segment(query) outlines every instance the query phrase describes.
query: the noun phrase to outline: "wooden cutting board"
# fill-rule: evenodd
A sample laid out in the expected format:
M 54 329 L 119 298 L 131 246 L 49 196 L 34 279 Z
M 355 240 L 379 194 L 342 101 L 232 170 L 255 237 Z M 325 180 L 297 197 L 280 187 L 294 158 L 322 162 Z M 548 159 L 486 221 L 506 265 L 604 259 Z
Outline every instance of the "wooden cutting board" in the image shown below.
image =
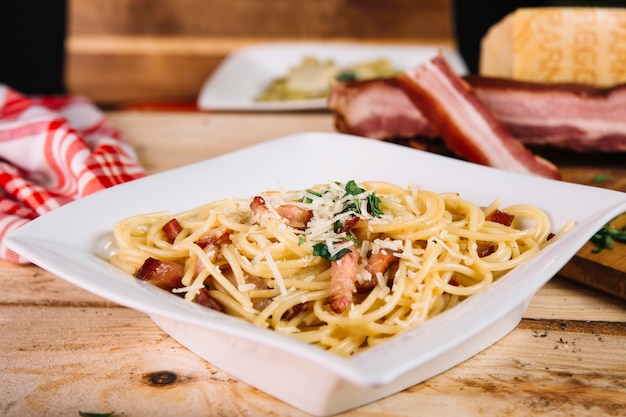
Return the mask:
M 597 253 L 593 252 L 595 245 L 588 241 L 573 259 L 566 264 L 564 268 L 560 271 L 559 275 L 576 281 L 626 300 L 626 244 L 620 243 L 616 243 L 612 250 L 605 249 Z M 610 223 L 618 228 L 626 225 L 626 213 Z
M 592 252 L 596 245 L 588 241 L 558 274 L 561 276 L 573 280 L 620 298 L 626 300 L 626 244 L 616 242 L 612 250 L 605 249 L 597 253 Z M 564 180 L 571 182 L 616 190 L 626 192 L 626 153 L 605 155 L 553 155 L 548 157 L 559 166 Z M 619 228 L 626 224 L 626 212 L 610 223 Z

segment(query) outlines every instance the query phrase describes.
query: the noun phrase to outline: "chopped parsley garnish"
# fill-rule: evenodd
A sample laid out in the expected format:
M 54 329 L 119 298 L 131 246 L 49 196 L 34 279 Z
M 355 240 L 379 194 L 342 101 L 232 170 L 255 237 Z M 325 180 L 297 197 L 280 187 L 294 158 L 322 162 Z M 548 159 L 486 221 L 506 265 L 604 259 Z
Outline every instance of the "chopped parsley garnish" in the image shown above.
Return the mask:
M 351 235 L 348 235 L 347 234 L 346 239 L 352 242 L 356 245 L 358 245 L 360 243 L 358 239 L 355 237 Z
M 373 192 L 367 196 L 367 209 L 370 214 L 376 217 L 382 216 L 383 214 L 379 207 L 380 200 Z M 366 192 L 366 190 L 358 186 L 354 180 L 350 180 L 345 186 L 346 195 L 350 195 L 357 196 L 361 194 Z M 342 212 L 353 211 L 358 214 L 361 214 L 359 200 L 354 198 L 353 202 L 347 205 Z
M 339 82 L 356 81 L 358 78 L 354 72 L 350 71 L 345 71 L 340 73 L 334 78 Z
M 600 253 L 603 249 L 612 250 L 614 247 L 614 242 L 626 243 L 626 226 L 618 228 L 612 226 L 608 223 L 591 237 L 590 241 L 597 246 L 592 250 L 592 253 Z
M 380 217 L 384 214 L 380 208 L 379 207 L 380 199 L 374 194 L 376 193 L 373 193 L 368 196 L 368 209 L 371 214 L 376 217 Z
M 353 199 L 350 203 L 346 204 L 343 210 L 339 212 L 339 214 L 343 213 L 352 212 L 356 214 L 361 214 L 360 206 L 359 201 L 358 199 Z
M 384 214 L 380 207 L 380 200 L 375 194 L 359 186 L 353 179 L 346 183 L 334 182 L 338 187 L 319 192 L 307 190 L 308 195 L 303 198 L 304 203 L 313 203 L 316 197 L 326 197 L 323 205 L 331 210 L 323 215 L 330 215 L 330 219 L 334 219 L 331 229 L 320 234 L 335 233 L 330 237 L 331 241 L 343 242 L 348 241 L 358 244 L 358 239 L 352 234 L 351 230 L 361 218 L 366 218 L 366 214 L 376 217 L 380 217 Z M 310 240 L 320 242 L 313 245 L 314 256 L 320 256 L 330 261 L 338 260 L 351 249 L 342 249 L 331 255 L 333 243 L 326 241 L 321 242 L 317 237 Z M 303 243 L 304 239 L 300 238 L 299 244 Z M 341 202 L 341 206 L 337 207 L 337 202 Z M 362 212 L 367 209 L 367 213 Z
M 605 182 L 608 180 L 608 176 L 604 174 L 596 174 L 592 179 L 592 183 L 600 183 Z
M 331 255 L 326 243 L 320 242 L 313 246 L 314 252 L 313 250 L 313 255 L 322 257 L 330 261 L 335 261 L 341 258 L 347 253 L 351 252 L 352 249 L 344 248 L 339 251 L 334 255 Z
M 366 190 L 358 186 L 354 180 L 351 180 L 346 183 L 345 187 L 346 195 L 352 195 L 356 196 L 365 192 Z
M 307 190 L 307 193 L 317 197 L 321 197 L 323 195 L 313 190 Z M 309 197 L 304 197 L 303 202 L 309 204 L 313 202 L 313 199 Z

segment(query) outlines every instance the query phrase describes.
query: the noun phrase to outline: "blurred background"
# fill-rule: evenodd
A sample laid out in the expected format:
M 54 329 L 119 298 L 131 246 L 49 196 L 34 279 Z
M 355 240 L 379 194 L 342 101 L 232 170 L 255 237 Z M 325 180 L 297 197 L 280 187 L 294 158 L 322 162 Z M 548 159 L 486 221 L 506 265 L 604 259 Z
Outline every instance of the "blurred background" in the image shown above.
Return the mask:
M 83 94 L 102 104 L 142 100 L 194 100 L 207 77 L 229 53 L 242 46 L 271 41 L 316 40 L 436 44 L 457 46 L 471 71 L 476 73 L 480 40 L 490 26 L 518 7 L 564 5 L 625 6 L 626 0 L 594 1 L 509 1 L 503 2 L 436 0 L 333 0 L 311 1 L 275 0 L 83 0 L 21 0 L 4 2 L 1 8 L 4 17 L 0 32 L 3 42 L 3 56 L 0 68 L 0 81 L 24 93 L 56 93 L 71 92 Z
M 24 93 L 47 94 L 61 93 L 65 91 L 63 79 L 65 50 L 64 45 L 67 27 L 67 6 L 65 0 L 48 0 L 44 1 L 30 0 L 4 1 L 0 7 L 0 15 L 2 19 L 0 26 L 0 82 Z
M 451 0 L 334 0 L 312 1 L 275 0 L 90 0 L 4 1 L 2 16 L 10 16 L 9 25 L 0 25 L 2 39 L 10 39 L 4 61 L 12 64 L 0 66 L 0 81 L 24 93 L 40 93 L 69 91 L 84 94 L 101 103 L 137 100 L 181 100 L 194 99 L 211 71 L 233 50 L 250 44 L 274 41 L 309 40 L 348 40 L 409 43 L 418 42 L 451 44 L 453 36 Z

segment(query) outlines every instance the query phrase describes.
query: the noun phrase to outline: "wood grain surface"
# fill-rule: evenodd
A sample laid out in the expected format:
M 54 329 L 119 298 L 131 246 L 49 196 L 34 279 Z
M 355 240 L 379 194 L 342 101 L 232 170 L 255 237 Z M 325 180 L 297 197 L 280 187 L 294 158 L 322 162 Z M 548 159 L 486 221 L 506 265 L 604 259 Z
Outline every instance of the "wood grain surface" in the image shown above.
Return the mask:
M 191 353 L 158 328 L 145 314 L 117 305 L 85 291 L 35 266 L 17 266 L 0 262 L 0 276 L 5 288 L 0 294 L 0 416 L 77 416 L 79 410 L 93 412 L 115 412 L 115 416 L 277 416 L 303 417 L 307 415 L 239 381 Z M 346 417 L 479 416 L 574 416 L 581 417 L 626 415 L 626 302 L 571 280 L 556 276 L 536 293 L 517 328 L 494 345 L 450 370 L 395 395 L 341 414 Z M 134 146 L 149 174 L 195 162 L 255 143 L 302 131 L 334 131 L 329 113 L 264 114 L 125 111 L 107 112 L 108 117 Z M 568 178 L 592 178 L 598 169 L 611 164 L 605 161 L 604 165 L 592 165 L 582 170 L 580 164 L 562 164 Z
M 66 44 L 65 83 L 69 91 L 86 95 L 100 103 L 106 104 L 137 100 L 169 100 L 192 99 L 197 96 L 204 81 L 228 54 L 241 47 L 265 42 L 307 40 L 434 44 L 451 45 L 454 39 L 450 10 L 451 0 L 392 0 L 383 2 L 370 0 L 359 1 L 345 0 L 305 1 L 281 0 L 163 0 L 156 2 L 145 0 L 68 0 L 68 26 Z
M 590 286 L 626 300 L 626 244 L 616 243 L 612 250 L 606 249 L 594 254 L 595 245 L 589 241 L 566 266 L 561 270 L 560 274 L 565 277 Z M 554 150 L 546 153 L 548 157 L 560 167 L 565 181 L 626 192 L 626 153 L 600 154 L 575 154 Z M 613 222 L 615 226 L 622 227 L 626 222 L 626 213 Z M 576 205 L 576 200 L 571 202 Z
M 116 305 L 82 290 L 36 267 L 17 267 L 0 263 L 0 275 L 7 286 L 16 290 L 0 294 L 0 314 L 3 330 L 0 356 L 0 416 L 44 415 L 49 416 L 77 416 L 79 411 L 104 412 L 115 411 L 115 416 L 303 416 L 308 415 L 233 378 L 191 353 L 163 332 L 144 314 Z M 346 417 L 471 416 L 620 416 L 626 408 L 626 362 L 623 351 L 626 340 L 626 309 L 622 303 L 566 280 L 556 278 L 540 290 L 517 328 L 493 346 L 449 371 L 393 396 L 342 414 Z M 558 300 L 570 307 L 566 309 L 552 305 Z

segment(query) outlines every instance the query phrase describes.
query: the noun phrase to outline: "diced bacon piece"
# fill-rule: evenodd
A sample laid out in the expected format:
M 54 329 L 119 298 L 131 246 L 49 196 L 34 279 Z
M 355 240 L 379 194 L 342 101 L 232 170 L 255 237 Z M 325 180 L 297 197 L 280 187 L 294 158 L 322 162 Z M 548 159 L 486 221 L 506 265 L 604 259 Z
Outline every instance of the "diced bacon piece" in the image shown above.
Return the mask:
M 182 287 L 182 278 L 184 275 L 184 267 L 179 263 L 172 261 L 165 262 L 155 258 L 149 257 L 144 262 L 135 274 L 135 277 L 141 280 L 150 282 L 152 284 L 161 288 L 169 291 L 173 289 Z
M 496 209 L 490 213 L 486 216 L 486 220 L 494 222 L 507 226 L 511 226 L 514 220 L 515 216 L 512 214 Z
M 337 233 L 342 233 L 350 231 L 350 230 L 356 226 L 356 225 L 360 220 L 361 219 L 357 216 L 352 216 L 344 220 L 342 224 L 337 227 L 334 228 L 334 232 Z
M 472 92 L 469 87 L 454 71 L 445 60 L 441 54 L 405 72 L 398 77 L 414 105 L 424 114 L 449 149 L 469 161 L 506 170 L 527 174 L 531 174 L 554 179 L 560 179 L 560 174 L 554 165 L 532 153 L 513 137 L 506 128 Z
M 386 272 L 392 264 L 394 262 L 399 259 L 392 253 L 384 249 L 371 254 L 365 267 L 365 270 L 371 274 L 372 278 L 370 280 L 358 281 L 356 285 L 358 293 L 366 293 L 372 290 L 377 285 L 378 281 L 376 278 L 377 274 L 381 273 L 382 274 Z
M 276 212 L 284 219 L 286 220 L 286 224 L 297 229 L 304 229 L 313 215 L 313 211 L 291 204 L 285 204 L 276 208 Z M 250 204 L 250 207 L 254 215 L 258 218 L 269 211 L 268 210 L 265 200 L 260 196 L 255 196 Z
M 255 289 L 262 290 L 269 288 L 263 279 L 257 276 L 253 275 L 248 275 L 245 280 L 245 284 L 253 284 Z M 251 298 L 253 306 L 256 310 L 261 311 L 265 309 L 273 300 L 272 298 L 260 298 Z M 239 287 L 236 279 L 230 268 L 223 268 L 222 273 L 234 287 Z
M 166 235 L 168 239 L 169 243 L 173 243 L 175 239 L 179 234 L 182 230 L 182 226 L 180 224 L 177 219 L 173 218 L 166 223 L 162 228 L 163 231 Z
M 305 303 L 300 303 L 295 305 L 289 309 L 285 311 L 281 317 L 281 319 L 286 320 L 290 320 L 294 318 L 300 314 L 306 311 L 309 305 L 308 301 Z
M 328 300 L 332 311 L 338 314 L 342 313 L 350 307 L 356 287 L 359 259 L 358 254 L 355 248 L 351 247 L 349 252 L 345 253 L 340 259 L 331 262 L 331 277 Z
M 294 228 L 299 229 L 304 229 L 312 217 L 313 215 L 313 211 L 299 207 L 295 205 L 290 204 L 286 204 L 280 206 L 276 208 L 277 213 L 286 220 L 288 225 Z
M 225 226 L 222 225 L 208 231 L 202 238 L 195 242 L 199 246 L 202 248 L 206 248 L 209 245 L 219 245 L 228 242 L 233 231 Z
M 208 231 L 202 238 L 195 242 L 200 248 L 202 248 L 212 262 L 216 262 L 221 244 L 228 243 L 233 230 L 230 229 L 224 226 L 219 226 Z M 196 274 L 204 270 L 204 263 L 198 262 L 196 269 Z
M 249 284 L 253 284 L 255 287 L 255 289 L 267 289 L 269 288 L 263 279 L 257 276 L 253 275 L 247 275 L 245 282 Z
M 192 301 L 196 303 L 219 312 L 224 312 L 223 307 L 210 295 L 209 291 L 205 288 L 200 288 L 194 297 Z
M 495 252 L 496 248 L 496 246 L 490 242 L 477 242 L 477 253 L 480 258 L 487 256 Z
M 394 253 L 384 249 L 382 249 L 379 251 L 371 254 L 368 260 L 368 262 L 365 268 L 368 272 L 374 276 L 379 273 L 383 273 L 386 272 L 393 262 L 398 259 L 394 254 Z
M 255 196 L 251 202 L 250 204 L 250 208 L 254 215 L 258 217 L 265 213 L 267 209 L 265 202 L 265 200 L 260 196 Z
M 251 298 L 253 306 L 256 310 L 261 311 L 265 309 L 272 302 L 272 298 Z M 263 279 L 253 275 L 249 275 L 251 276 L 246 277 L 246 283 L 255 285 L 255 289 L 259 289 L 261 290 L 269 288 Z

